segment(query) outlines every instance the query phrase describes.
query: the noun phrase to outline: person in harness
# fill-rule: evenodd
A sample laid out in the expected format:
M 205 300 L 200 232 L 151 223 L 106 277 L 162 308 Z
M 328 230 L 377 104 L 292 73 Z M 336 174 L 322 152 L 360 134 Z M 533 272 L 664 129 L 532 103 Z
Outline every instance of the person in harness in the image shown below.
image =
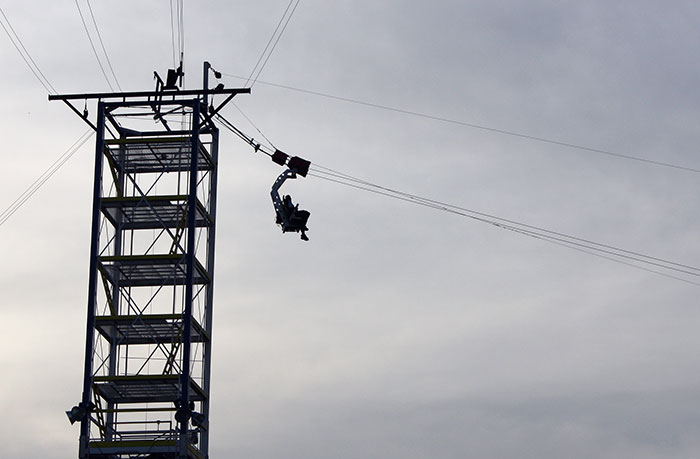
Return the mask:
M 277 212 L 276 221 L 282 228 L 283 233 L 286 232 L 301 232 L 301 240 L 308 241 L 305 231 L 308 231 L 306 224 L 310 216 L 310 212 L 298 209 L 298 204 L 293 204 L 290 196 L 286 194 L 283 198 L 283 203 L 281 211 Z
M 300 238 L 305 241 L 309 241 L 306 231 L 308 231 L 307 222 L 310 216 L 310 212 L 306 210 L 302 210 L 298 208 L 298 204 L 294 204 L 290 195 L 285 195 L 281 200 L 279 190 L 287 179 L 296 179 L 298 173 L 305 178 L 311 163 L 298 157 L 292 157 L 287 165 L 288 169 L 281 174 L 272 186 L 271 195 L 276 214 L 276 222 L 281 228 L 283 233 L 290 232 L 294 232 L 301 233 Z M 277 149 L 272 158 L 274 162 L 284 165 L 288 156 Z

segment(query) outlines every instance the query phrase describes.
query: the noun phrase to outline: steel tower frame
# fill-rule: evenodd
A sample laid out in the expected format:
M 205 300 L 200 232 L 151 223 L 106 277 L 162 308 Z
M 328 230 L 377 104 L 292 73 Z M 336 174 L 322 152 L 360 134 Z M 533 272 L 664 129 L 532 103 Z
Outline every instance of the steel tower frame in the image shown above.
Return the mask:
M 72 422 L 80 422 L 79 458 L 108 459 L 137 458 L 208 458 L 213 292 L 219 130 L 211 119 L 237 94 L 249 93 L 249 89 L 207 89 L 209 64 L 204 65 L 204 90 L 68 95 L 51 96 L 50 100 L 62 100 L 96 130 L 96 141 L 83 393 L 81 402 L 68 413 Z M 94 124 L 72 104 L 75 100 L 97 99 L 97 116 Z M 142 121 L 146 114 L 159 122 L 160 130 Z M 213 104 L 214 96 L 227 96 L 218 106 Z

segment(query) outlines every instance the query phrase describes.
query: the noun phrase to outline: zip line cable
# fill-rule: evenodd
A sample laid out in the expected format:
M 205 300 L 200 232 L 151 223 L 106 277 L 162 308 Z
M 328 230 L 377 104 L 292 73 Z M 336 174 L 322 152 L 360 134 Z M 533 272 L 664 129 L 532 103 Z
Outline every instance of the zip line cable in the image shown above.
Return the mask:
M 644 254 L 640 252 L 624 249 L 537 226 L 519 222 L 455 205 L 386 187 L 313 163 L 309 176 L 430 208 L 454 214 L 526 236 L 588 254 L 656 274 L 695 285 L 700 285 L 700 283 L 668 273 L 671 272 L 700 278 L 700 268 Z M 256 152 L 260 151 L 269 156 L 273 154 L 237 128 L 220 114 L 216 116 L 225 127 L 254 148 Z M 645 266 L 660 268 L 668 272 L 649 268 Z
M 675 262 L 664 260 L 660 262 L 648 261 L 661 259 L 640 254 L 639 257 L 624 255 L 630 251 L 622 249 L 607 250 L 596 247 L 606 245 L 593 242 L 589 245 L 575 242 L 578 238 L 569 236 L 561 237 L 554 237 L 545 233 L 552 231 L 537 232 L 513 225 L 504 224 L 497 221 L 472 215 L 466 212 L 462 212 L 446 206 L 442 206 L 430 203 L 429 200 L 413 199 L 400 195 L 320 175 L 310 172 L 309 176 L 396 199 L 450 213 L 492 225 L 501 229 L 512 231 L 519 234 L 610 260 L 616 262 L 695 285 L 700 285 L 700 283 L 631 263 L 630 261 L 658 267 L 668 270 L 700 278 L 700 268 L 691 267 L 687 270 L 677 268 L 676 266 L 687 266 Z
M 243 87 L 247 86 L 261 62 L 269 48 L 278 31 L 292 4 L 295 0 L 290 0 L 290 1 L 286 8 L 275 29 L 272 34 L 259 58 L 245 82 Z
M 184 5 L 183 0 L 178 0 L 179 4 L 179 13 L 180 21 L 179 25 L 180 35 L 180 48 L 181 54 L 184 54 L 185 48 L 185 39 L 184 16 Z
M 170 14 L 171 43 L 172 47 L 173 57 L 173 68 L 177 68 L 178 64 L 177 63 L 177 48 L 175 34 L 174 14 L 173 11 L 173 2 L 176 0 L 169 0 Z
M 281 37 L 285 31 L 291 19 L 299 4 L 300 0 L 296 0 L 296 2 L 283 27 L 276 39 L 273 45 L 259 70 L 258 70 L 257 74 L 255 78 L 251 84 L 251 88 L 255 85 L 263 69 L 266 65 L 268 61 L 275 49 Z
M 512 229 L 530 235 L 537 234 L 551 240 L 599 251 L 605 253 L 666 268 L 691 275 L 700 276 L 700 268 L 682 264 L 654 257 L 581 238 L 514 221 L 449 204 L 394 190 L 365 182 L 354 182 L 364 184 L 370 187 L 381 190 L 383 195 L 392 196 L 400 196 L 402 200 L 416 203 L 439 210 L 457 214 L 494 225 L 506 229 Z M 321 171 L 316 171 L 312 176 L 342 184 L 353 185 L 350 183 L 320 175 L 316 175 Z M 372 188 L 361 188 L 370 192 Z M 695 272 L 688 271 L 680 268 L 686 268 Z
M 232 104 L 241 114 L 253 127 L 256 131 L 262 135 L 265 140 L 269 143 L 271 147 L 276 149 L 275 145 L 272 142 L 257 126 L 240 108 L 235 102 L 231 102 Z
M 94 54 L 103 75 L 111 91 L 114 92 L 114 88 L 108 77 L 97 51 L 83 15 L 82 11 L 78 2 L 78 0 L 74 0 L 77 8 L 85 31 Z
M 700 169 L 646 158 L 614 152 L 610 150 L 605 150 L 543 137 L 467 122 L 430 114 L 349 98 L 286 85 L 257 80 L 260 84 L 345 102 L 423 118 L 445 123 L 453 124 L 533 141 L 555 145 L 577 150 L 585 151 L 648 164 L 696 173 L 700 173 Z M 242 80 L 246 79 L 241 76 L 222 72 L 223 75 Z
M 631 267 L 640 270 L 655 274 L 690 284 L 700 286 L 700 283 L 696 282 L 676 276 L 656 270 L 637 265 L 629 262 L 604 255 L 577 247 L 568 245 L 554 241 L 548 241 L 533 235 L 534 239 L 541 239 L 548 242 L 583 253 L 587 254 Z
M 184 64 L 185 56 L 185 30 L 184 7 L 182 0 L 173 0 L 175 3 L 175 26 L 177 30 L 177 57 L 175 60 L 175 68 L 178 68 L 177 58 L 180 58 L 180 64 Z M 183 74 L 182 79 L 182 85 L 184 88 L 185 82 L 185 78 Z M 171 10 L 171 19 L 172 17 L 172 8 Z M 172 29 L 172 21 L 171 23 L 171 31 Z
M 253 76 L 261 63 L 280 28 L 294 0 L 290 0 L 285 10 L 279 20 L 275 28 L 266 45 L 253 68 L 250 73 L 243 86 L 247 86 Z
M 171 38 L 173 42 L 173 54 L 174 68 L 178 69 L 179 68 L 183 71 L 180 76 L 180 87 L 185 88 L 184 56 L 185 46 L 184 19 L 184 5 L 182 0 L 170 0 L 171 28 Z M 175 41 L 177 41 L 177 55 L 174 54 L 176 53 L 175 46 Z M 175 6 L 175 10 L 173 15 L 173 3 Z
M 0 12 L 8 26 L 1 20 L 0 23 L 14 46 L 30 70 L 45 89 L 49 93 L 57 94 L 57 92 L 45 76 L 36 63 L 13 28 L 8 18 L 0 6 Z
M 290 0 L 272 35 L 250 74 L 243 86 L 247 86 L 251 78 L 258 68 L 257 73 L 250 86 L 252 88 L 258 80 L 261 73 L 275 49 L 282 35 L 286 29 L 300 1 L 301 0 L 297 0 L 288 16 L 287 15 L 294 0 Z M 280 26 L 284 20 L 286 16 L 286 21 L 280 31 Z M 269 48 L 269 52 L 265 58 L 265 55 Z M 273 41 L 274 38 L 274 42 L 270 49 L 270 45 Z M 260 64 L 264 57 L 264 61 Z
M 408 198 L 410 200 L 420 201 L 442 208 L 454 209 L 505 223 L 519 226 L 533 231 L 548 233 L 553 239 L 564 238 L 572 240 L 578 243 L 594 245 L 604 249 L 608 249 L 624 253 L 632 256 L 645 258 L 645 259 L 673 265 L 679 268 L 685 268 L 700 271 L 700 269 L 688 265 L 677 263 L 636 252 L 618 248 L 613 246 L 595 242 L 591 240 L 568 235 L 563 233 L 550 230 L 540 227 L 523 223 L 470 209 L 423 197 L 381 186 L 334 170 L 317 164 L 314 166 L 326 170 L 322 171 L 312 168 L 318 173 L 364 185 Z
M 71 156 L 77 152 L 80 147 L 92 136 L 92 129 L 89 129 L 75 142 L 45 171 L 9 206 L 0 215 L 0 226 L 13 214 L 52 176 L 60 169 Z
M 92 136 L 94 132 L 91 127 L 84 133 L 53 163 L 21 194 L 3 211 L 0 214 L 0 227 L 11 217 L 61 168 Z
M 82 135 L 22 193 L 4 210 L 0 214 L 0 227 L 10 218 L 43 186 L 92 136 L 93 130 L 90 128 Z M 57 92 L 38 66 L 24 45 L 4 12 L 0 6 L 0 13 L 7 24 L 7 26 L 0 19 L 0 24 L 23 59 L 32 73 L 47 91 L 47 92 L 56 94 Z
M 93 12 L 91 5 L 90 0 L 86 0 L 92 21 L 96 30 L 98 38 L 112 76 L 119 90 L 122 91 L 122 89 L 120 85 L 117 77 L 115 73 L 109 57 L 107 52 Z
M 215 115 L 219 121 L 224 125 L 224 127 L 233 133 L 254 148 L 255 152 L 261 152 L 266 155 L 272 157 L 273 153 L 269 151 L 266 147 L 260 144 L 255 142 L 253 138 L 248 136 L 237 128 L 225 118 L 220 114 Z
M 174 0 L 175 8 L 175 22 L 177 34 L 176 35 L 177 39 L 178 57 L 179 57 L 181 50 L 181 31 L 180 26 L 181 22 L 180 21 L 180 4 L 179 0 Z

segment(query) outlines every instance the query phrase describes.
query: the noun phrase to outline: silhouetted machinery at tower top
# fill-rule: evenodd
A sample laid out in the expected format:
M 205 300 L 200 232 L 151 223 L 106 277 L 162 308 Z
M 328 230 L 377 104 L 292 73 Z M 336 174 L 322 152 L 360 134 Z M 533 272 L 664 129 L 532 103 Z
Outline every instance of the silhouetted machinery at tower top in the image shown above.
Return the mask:
M 271 157 L 273 162 L 283 166 L 287 166 L 286 170 L 278 176 L 271 189 L 271 196 L 276 214 L 276 223 L 280 225 L 283 233 L 290 232 L 294 232 L 301 233 L 301 240 L 308 241 L 305 231 L 308 231 L 307 222 L 310 216 L 310 212 L 306 210 L 300 210 L 298 204 L 294 204 L 290 195 L 285 195 L 280 199 L 279 190 L 287 179 L 296 179 L 297 175 L 306 177 L 311 163 L 299 157 L 291 157 L 278 149 Z

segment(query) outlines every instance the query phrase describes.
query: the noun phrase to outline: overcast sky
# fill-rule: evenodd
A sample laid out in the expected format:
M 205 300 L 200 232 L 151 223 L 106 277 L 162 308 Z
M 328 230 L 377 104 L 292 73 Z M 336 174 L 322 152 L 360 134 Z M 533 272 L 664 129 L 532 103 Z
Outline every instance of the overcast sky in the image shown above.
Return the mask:
M 213 458 L 572 458 L 684 458 L 700 456 L 700 330 L 699 287 L 547 243 L 475 221 L 309 177 L 286 186 L 300 206 L 311 211 L 309 243 L 276 228 L 268 190 L 281 169 L 227 132 L 222 134 L 217 237 L 211 436 Z M 279 149 L 375 183 L 522 222 L 694 266 L 699 264 L 698 174 L 304 94 L 263 84 L 272 82 L 524 134 L 700 169 L 699 4 L 689 1 L 499 1 L 302 0 L 251 94 L 236 97 L 237 104 Z M 75 458 L 79 431 L 63 414 L 81 398 L 94 144 L 91 140 L 0 229 L 2 317 L 0 340 L 0 441 L 3 457 Z M 2 31 L 0 38 L 1 209 L 5 208 L 85 131 L 85 126 L 62 102 L 47 102 L 47 95 Z M 248 1 L 185 1 L 186 87 L 199 88 L 203 60 L 229 75 L 249 75 L 289 1 Z M 73 0 L 31 2 L 5 1 L 0 5 L 45 76 L 61 94 L 108 91 Z M 124 90 L 152 90 L 154 69 L 163 75 L 172 62 L 169 1 L 90 2 L 118 81 Z M 232 105 L 223 115 L 252 136 L 261 137 Z M 228 88 L 243 82 L 225 76 Z

